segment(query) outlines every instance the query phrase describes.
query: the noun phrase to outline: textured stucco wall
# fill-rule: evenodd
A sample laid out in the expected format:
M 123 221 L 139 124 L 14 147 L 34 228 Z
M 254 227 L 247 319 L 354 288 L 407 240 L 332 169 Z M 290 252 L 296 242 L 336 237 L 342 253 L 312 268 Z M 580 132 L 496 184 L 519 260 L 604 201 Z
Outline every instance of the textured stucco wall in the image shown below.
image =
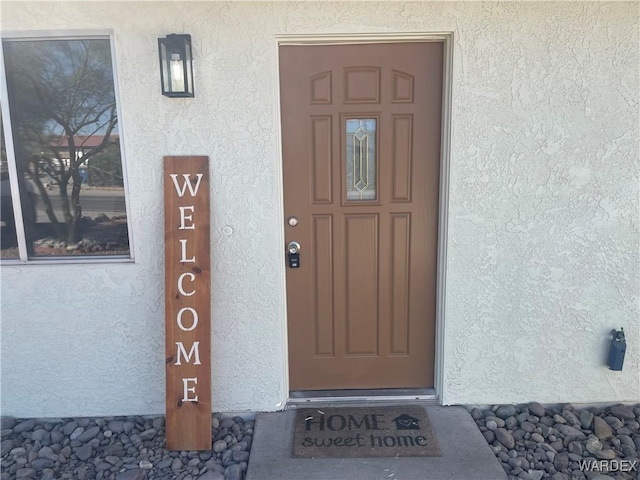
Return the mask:
M 2 267 L 1 381 L 3 414 L 42 416 L 160 413 L 164 411 L 162 156 L 169 154 L 205 154 L 211 156 L 213 409 L 224 411 L 279 409 L 287 395 L 281 186 L 277 139 L 275 34 L 454 31 L 453 99 L 443 398 L 445 403 L 630 401 L 640 399 L 638 87 L 638 5 L 633 3 L 366 3 L 173 3 L 3 2 L 0 10 L 2 30 L 114 29 L 136 259 L 135 264 Z M 166 99 L 159 94 L 156 38 L 172 32 L 189 32 L 194 40 L 196 99 Z M 609 329 L 625 325 L 629 346 L 624 372 L 609 372 L 603 365 Z

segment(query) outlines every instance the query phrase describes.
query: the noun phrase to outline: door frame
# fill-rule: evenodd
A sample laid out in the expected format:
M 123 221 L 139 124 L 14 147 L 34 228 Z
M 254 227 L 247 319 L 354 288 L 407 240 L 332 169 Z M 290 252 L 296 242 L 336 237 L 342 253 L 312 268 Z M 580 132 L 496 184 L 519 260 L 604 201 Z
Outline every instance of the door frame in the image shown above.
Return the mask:
M 446 404 L 445 392 L 446 376 L 444 367 L 445 339 L 444 332 L 445 320 L 447 254 L 450 168 L 452 122 L 452 73 L 454 36 L 453 32 L 407 32 L 400 33 L 318 34 L 275 34 L 275 103 L 277 154 L 279 169 L 280 207 L 280 223 L 278 227 L 281 249 L 280 253 L 282 269 L 283 293 L 283 315 L 282 332 L 284 341 L 283 364 L 285 398 L 290 401 L 288 343 L 288 323 L 285 256 L 284 251 L 284 220 L 284 193 L 281 112 L 280 105 L 280 94 L 279 47 L 285 45 L 336 45 L 390 43 L 443 42 L 443 78 L 439 194 L 436 299 L 436 327 L 434 370 L 434 386 L 437 402 Z

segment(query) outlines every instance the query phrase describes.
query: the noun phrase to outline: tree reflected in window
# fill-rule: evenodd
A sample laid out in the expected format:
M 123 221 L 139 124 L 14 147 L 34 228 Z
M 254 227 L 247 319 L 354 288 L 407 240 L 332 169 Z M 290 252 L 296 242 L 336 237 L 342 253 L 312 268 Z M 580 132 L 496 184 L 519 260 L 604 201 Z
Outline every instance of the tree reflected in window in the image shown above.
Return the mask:
M 24 230 L 29 256 L 63 255 L 129 255 L 129 247 L 122 164 L 110 44 L 109 39 L 57 40 L 17 40 L 3 40 L 5 67 L 9 97 L 9 104 L 20 196 L 23 212 Z

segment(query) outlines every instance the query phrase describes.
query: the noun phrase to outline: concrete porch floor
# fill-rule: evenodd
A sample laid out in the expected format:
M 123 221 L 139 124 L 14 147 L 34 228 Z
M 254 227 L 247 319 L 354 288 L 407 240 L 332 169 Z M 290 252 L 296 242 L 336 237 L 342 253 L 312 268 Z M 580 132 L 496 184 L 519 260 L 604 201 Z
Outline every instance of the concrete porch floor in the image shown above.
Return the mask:
M 505 480 L 507 476 L 487 444 L 470 415 L 464 407 L 444 407 L 410 403 L 425 407 L 442 452 L 442 457 L 406 457 L 396 458 L 388 457 L 366 458 L 292 458 L 295 410 L 271 413 L 262 413 L 257 415 L 249 465 L 245 480 Z

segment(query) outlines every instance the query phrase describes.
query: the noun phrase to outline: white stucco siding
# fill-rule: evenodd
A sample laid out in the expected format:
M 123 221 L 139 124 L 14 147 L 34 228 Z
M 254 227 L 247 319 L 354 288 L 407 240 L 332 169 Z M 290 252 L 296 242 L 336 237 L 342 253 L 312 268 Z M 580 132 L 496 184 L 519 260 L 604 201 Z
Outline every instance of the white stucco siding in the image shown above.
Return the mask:
M 455 58 L 453 155 L 451 163 L 449 254 L 447 281 L 446 377 L 445 402 L 519 402 L 534 398 L 544 402 L 578 402 L 636 400 L 640 398 L 638 342 L 640 338 L 638 301 L 638 78 L 637 5 L 541 4 L 522 6 L 504 4 L 499 8 L 481 8 L 458 17 L 460 28 Z M 609 329 L 623 325 L 628 333 L 629 349 L 624 372 L 610 372 L 604 367 Z
M 447 403 L 632 401 L 640 398 L 640 336 L 638 112 L 638 5 L 634 3 L 537 2 L 463 3 L 239 3 L 2 2 L 1 30 L 113 29 L 136 259 L 134 264 L 2 267 L 1 407 L 5 415 L 46 416 L 158 413 L 164 412 L 164 345 L 162 156 L 201 153 L 211 157 L 213 409 L 220 411 L 280 409 L 287 397 L 282 192 L 278 139 L 276 34 L 411 32 L 454 32 L 448 249 L 446 293 L 443 401 Z M 169 99 L 160 95 L 157 37 L 183 32 L 192 34 L 194 47 L 195 99 Z M 610 372 L 604 365 L 610 328 L 625 326 L 629 345 L 623 372 Z

